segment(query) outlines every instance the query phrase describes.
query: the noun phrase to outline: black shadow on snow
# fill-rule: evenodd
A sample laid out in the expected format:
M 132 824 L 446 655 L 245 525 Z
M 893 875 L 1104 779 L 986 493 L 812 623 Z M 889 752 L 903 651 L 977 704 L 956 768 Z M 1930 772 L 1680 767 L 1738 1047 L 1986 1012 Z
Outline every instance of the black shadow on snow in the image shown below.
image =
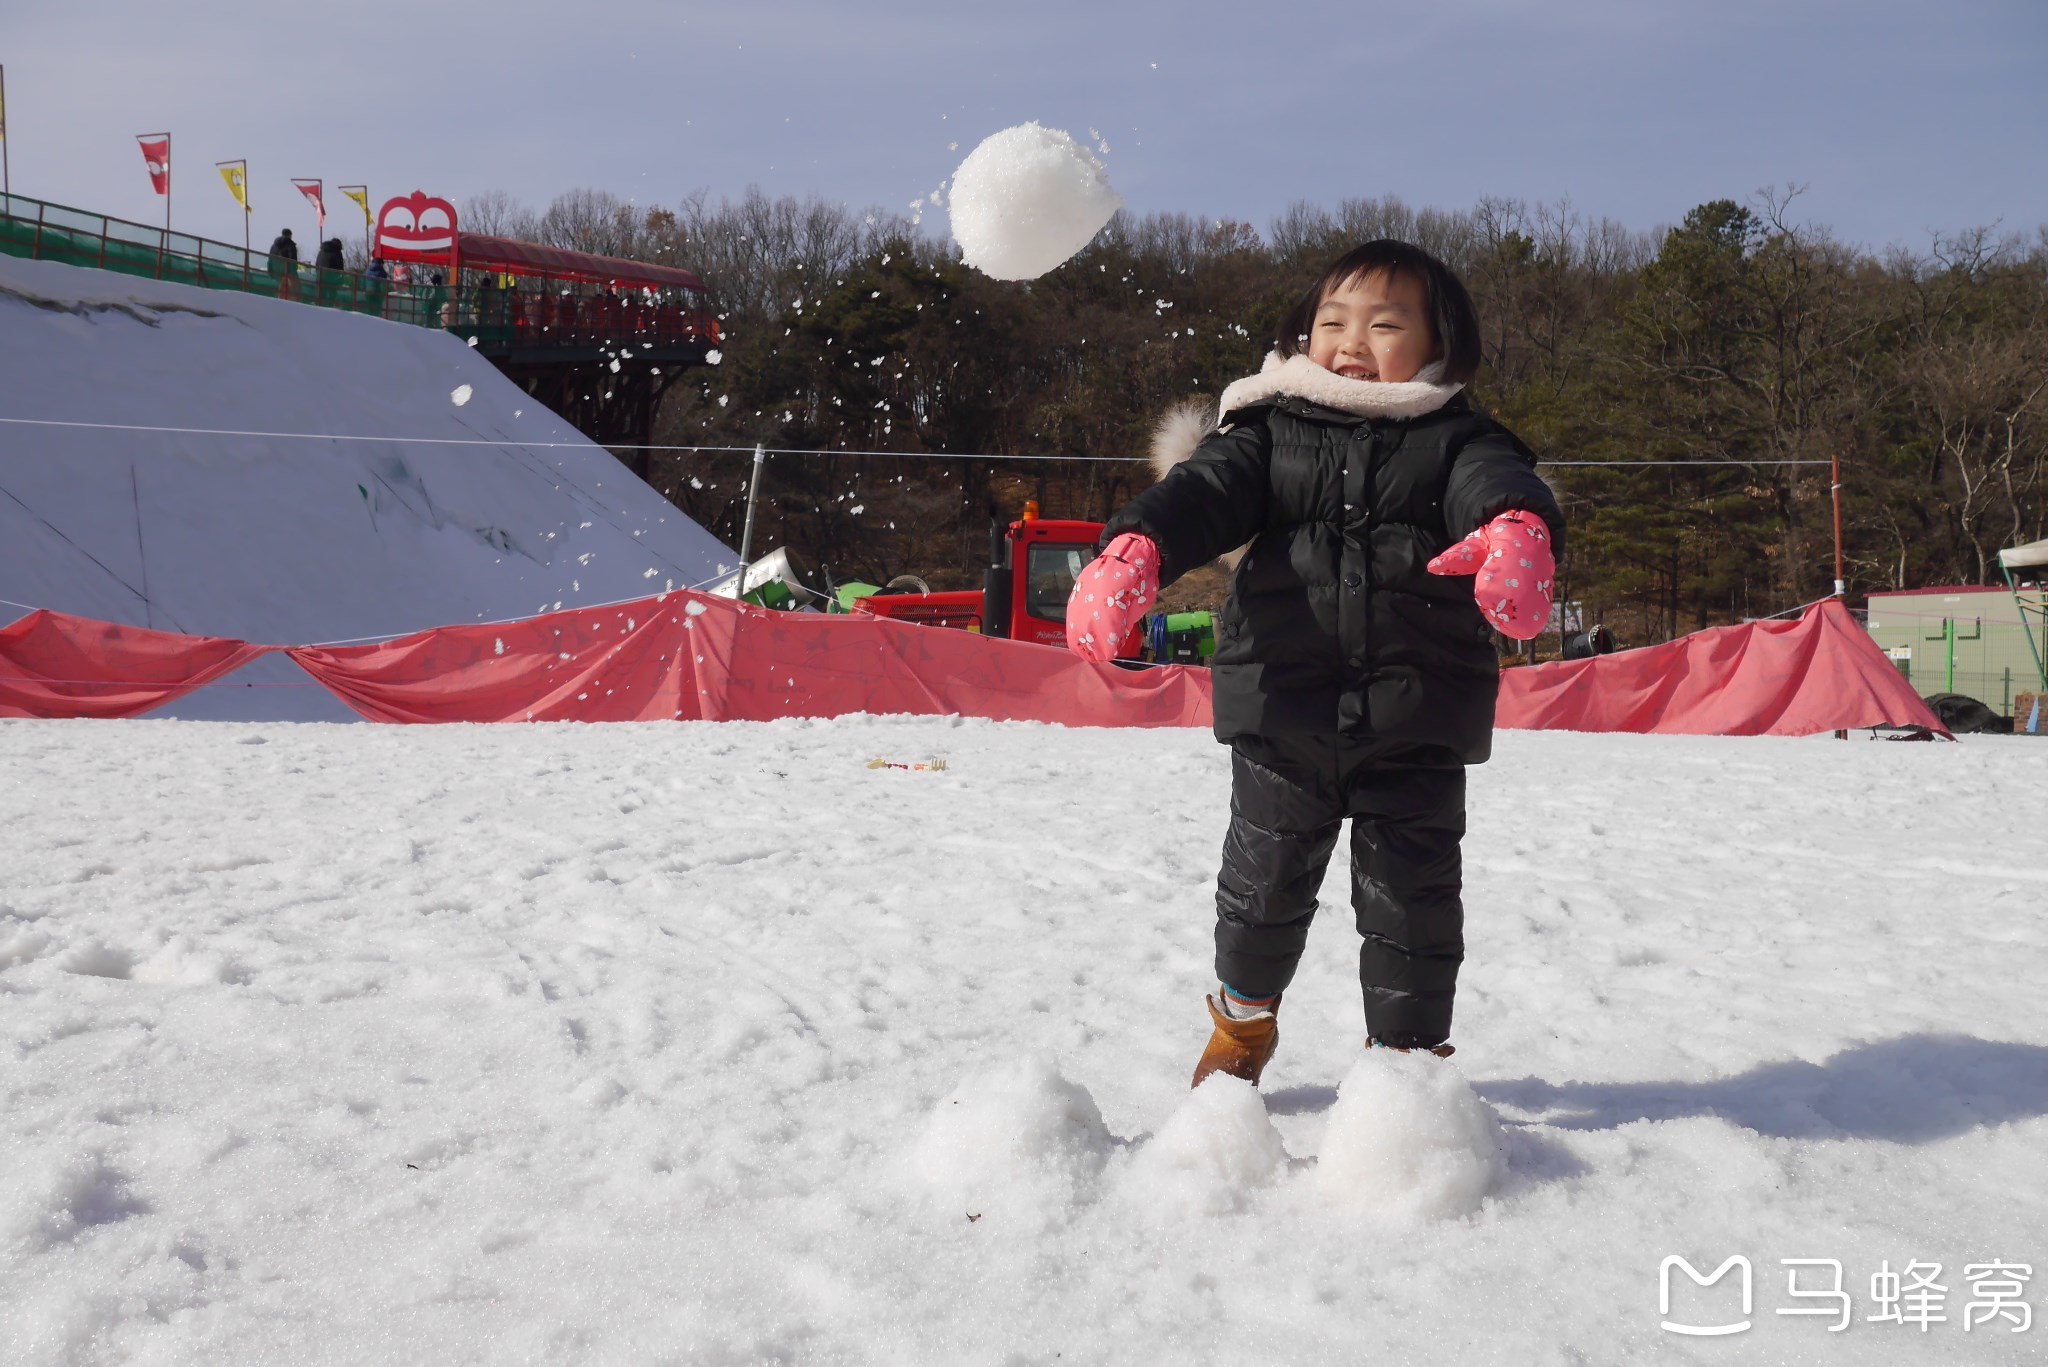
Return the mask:
M 1708 1082 L 1551 1083 L 1535 1078 L 1477 1084 L 1475 1090 L 1492 1104 L 1513 1107 L 1556 1129 L 1608 1130 L 1635 1121 L 1711 1115 L 1768 1137 L 1811 1139 L 1868 1139 L 1919 1145 L 1985 1127 L 2048 1115 L 2048 1047 L 1923 1033 L 1854 1046 L 1818 1064 L 1794 1060 L 1763 1065 L 1739 1075 Z M 1322 1092 L 1328 1089 L 1298 1088 L 1274 1095 L 1273 1103 L 1292 1093 Z

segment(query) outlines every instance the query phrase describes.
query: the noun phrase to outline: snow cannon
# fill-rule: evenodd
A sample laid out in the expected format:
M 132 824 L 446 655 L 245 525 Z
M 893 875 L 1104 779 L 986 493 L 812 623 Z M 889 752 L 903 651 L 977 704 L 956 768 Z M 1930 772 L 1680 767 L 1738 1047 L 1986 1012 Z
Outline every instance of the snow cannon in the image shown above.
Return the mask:
M 820 590 L 807 566 L 783 546 L 746 566 L 743 589 L 740 574 L 736 572 L 708 586 L 704 591 L 715 596 L 734 597 L 755 605 L 777 610 L 797 610 L 814 601 L 828 601 L 828 596 Z
M 1562 642 L 1562 657 L 1566 660 L 1584 659 L 1613 653 L 1617 648 L 1617 643 L 1611 632 L 1603 625 L 1596 625 L 1589 630 L 1567 636 Z

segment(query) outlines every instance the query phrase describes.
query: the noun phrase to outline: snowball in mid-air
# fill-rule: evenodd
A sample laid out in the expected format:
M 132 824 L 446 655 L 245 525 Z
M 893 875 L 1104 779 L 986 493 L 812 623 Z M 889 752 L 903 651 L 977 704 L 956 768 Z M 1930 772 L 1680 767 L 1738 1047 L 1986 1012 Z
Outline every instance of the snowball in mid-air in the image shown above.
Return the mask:
M 1471 1214 L 1506 1175 L 1506 1144 L 1496 1116 L 1453 1064 L 1422 1051 L 1408 1052 L 1369 1048 L 1347 1076 L 1330 1111 L 1316 1166 L 1317 1185 L 1334 1200 L 1405 1224 Z
M 465 383 L 455 388 L 450 395 L 452 402 L 458 407 L 466 404 L 472 396 L 474 387 Z
M 1143 1213 L 1170 1218 L 1246 1210 L 1257 1190 L 1271 1184 L 1288 1163 L 1285 1148 L 1256 1089 L 1248 1082 L 1219 1072 L 1211 1075 L 1181 1103 L 1155 1136 L 1139 1149 L 1122 1184 L 1120 1193 Z
M 1065 132 L 1030 122 L 992 134 L 971 152 L 954 173 L 949 201 L 950 225 L 967 264 L 998 280 L 1026 280 L 1046 274 L 1086 246 L 1121 206 L 1123 198 L 1109 185 L 1104 167 Z

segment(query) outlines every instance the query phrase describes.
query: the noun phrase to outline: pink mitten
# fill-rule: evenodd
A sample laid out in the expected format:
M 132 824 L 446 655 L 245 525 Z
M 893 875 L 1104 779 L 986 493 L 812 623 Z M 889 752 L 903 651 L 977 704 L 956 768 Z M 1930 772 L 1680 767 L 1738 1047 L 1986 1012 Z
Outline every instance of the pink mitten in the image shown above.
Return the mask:
M 1141 534 L 1125 533 L 1112 540 L 1103 552 L 1077 575 L 1066 612 L 1066 635 L 1071 650 L 1089 660 L 1103 664 L 1115 658 L 1118 647 L 1157 596 L 1159 555 L 1156 543 Z
M 1541 632 L 1551 613 L 1555 564 L 1547 528 L 1540 517 L 1523 511 L 1511 511 L 1498 516 L 1428 563 L 1429 573 L 1449 576 L 1476 574 L 1474 595 L 1487 620 L 1505 635 L 1517 640 L 1531 640 Z

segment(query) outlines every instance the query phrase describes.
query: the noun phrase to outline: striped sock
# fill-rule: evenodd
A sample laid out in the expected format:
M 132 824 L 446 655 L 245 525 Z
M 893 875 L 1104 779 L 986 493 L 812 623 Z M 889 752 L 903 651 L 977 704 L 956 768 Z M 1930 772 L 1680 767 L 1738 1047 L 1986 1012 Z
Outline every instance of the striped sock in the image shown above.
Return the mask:
M 1276 1007 L 1280 993 L 1258 998 L 1225 984 L 1220 984 L 1219 1000 L 1223 1014 L 1230 1019 L 1245 1020 L 1272 1012 Z

